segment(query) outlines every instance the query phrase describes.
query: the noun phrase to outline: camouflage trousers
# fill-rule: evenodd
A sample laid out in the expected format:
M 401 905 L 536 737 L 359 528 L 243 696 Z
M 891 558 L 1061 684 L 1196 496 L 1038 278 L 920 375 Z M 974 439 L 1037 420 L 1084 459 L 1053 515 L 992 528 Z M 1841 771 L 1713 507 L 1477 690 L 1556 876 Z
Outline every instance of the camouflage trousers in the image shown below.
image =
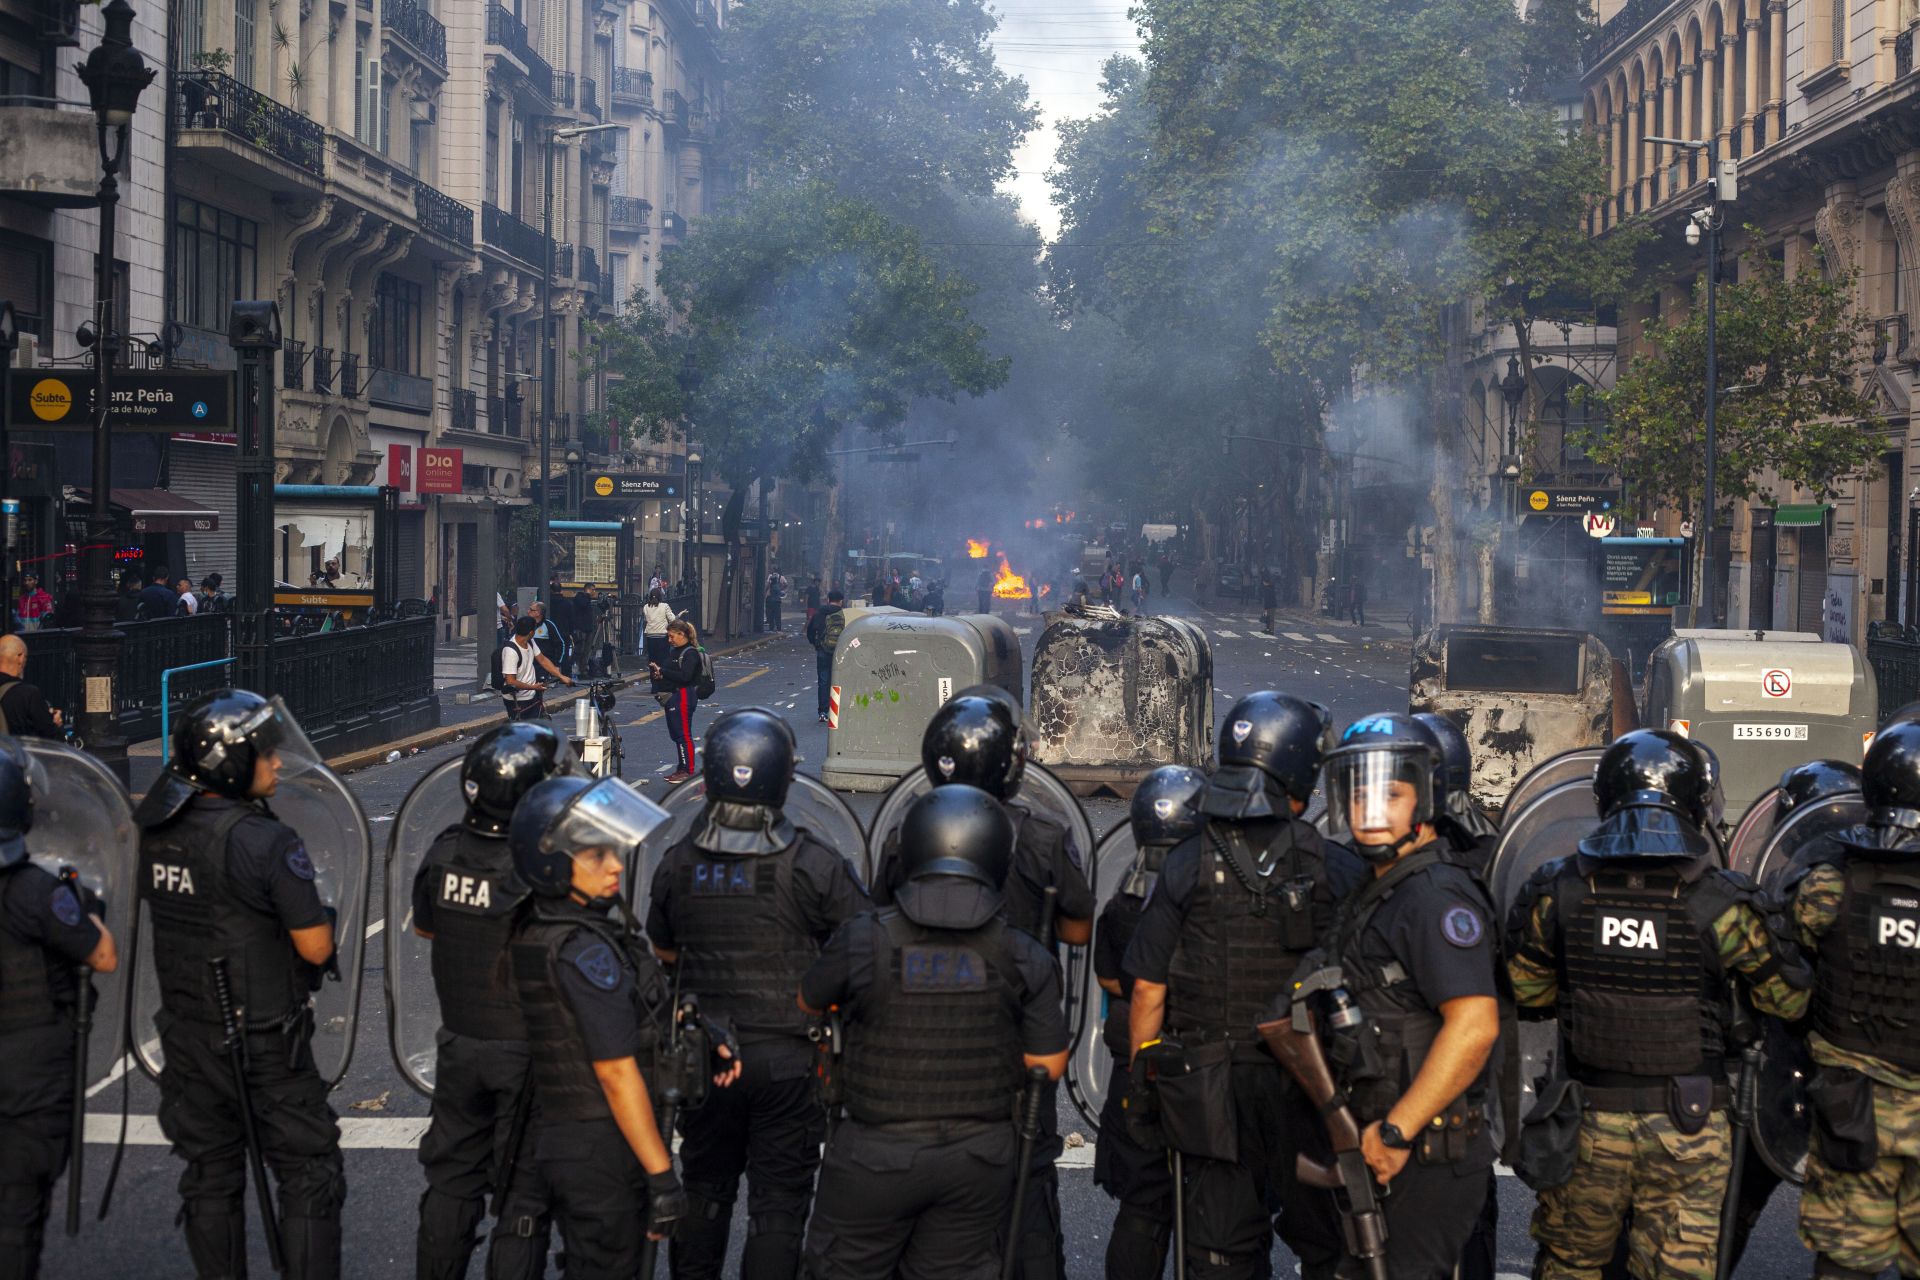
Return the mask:
M 1534 1270 L 1535 1280 L 1598 1280 L 1612 1256 L 1629 1212 L 1628 1268 L 1636 1280 L 1714 1280 L 1720 1219 L 1731 1156 L 1731 1127 L 1725 1111 L 1716 1111 L 1700 1134 L 1684 1136 L 1665 1114 L 1588 1111 L 1579 1131 L 1577 1164 L 1567 1184 L 1539 1193 L 1530 1230 L 1539 1247 Z
M 1902 1276 L 1920 1276 L 1920 1096 L 1875 1081 L 1872 1086 L 1879 1159 L 1865 1172 L 1839 1172 L 1826 1165 L 1815 1149 L 1808 1154 L 1806 1183 L 1802 1193 L 1799 1234 L 1806 1247 L 1847 1267 L 1875 1273 L 1894 1263 Z

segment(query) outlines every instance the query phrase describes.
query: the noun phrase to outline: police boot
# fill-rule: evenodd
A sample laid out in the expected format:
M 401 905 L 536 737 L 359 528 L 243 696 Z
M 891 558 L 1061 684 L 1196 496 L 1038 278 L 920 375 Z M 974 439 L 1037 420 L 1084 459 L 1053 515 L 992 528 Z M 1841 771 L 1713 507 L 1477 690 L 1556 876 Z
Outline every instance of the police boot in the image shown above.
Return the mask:
M 804 1219 L 786 1214 L 764 1214 L 749 1218 L 749 1236 L 744 1246 L 740 1280 L 795 1280 L 798 1272 L 804 1232 Z
M 1816 1254 L 1812 1274 L 1815 1280 L 1874 1280 L 1879 1272 L 1851 1268 L 1840 1263 L 1827 1254 Z
M 687 1215 L 680 1223 L 671 1241 L 669 1253 L 672 1276 L 677 1280 L 719 1280 L 725 1267 L 733 1204 L 709 1200 L 689 1191 Z
M 196 1275 L 201 1280 L 245 1280 L 247 1274 L 246 1225 L 244 1205 L 240 1201 L 211 1200 L 189 1203 L 182 1208 L 175 1224 L 184 1223 L 186 1240 Z
M 419 1208 L 419 1227 L 416 1248 L 416 1280 L 464 1280 L 476 1242 L 476 1229 L 484 1208 L 482 1200 L 460 1200 L 430 1187 L 422 1195 Z
M 1105 1280 L 1160 1280 L 1165 1268 L 1171 1233 L 1171 1222 L 1123 1203 L 1116 1214 L 1105 1256 Z
M 282 1216 L 282 1236 L 287 1265 L 286 1280 L 339 1280 L 341 1272 L 342 1238 L 341 1220 L 337 1212 L 321 1216 Z
M 38 1276 L 48 1202 L 40 1187 L 31 1184 L 0 1185 L 0 1280 L 34 1280 Z

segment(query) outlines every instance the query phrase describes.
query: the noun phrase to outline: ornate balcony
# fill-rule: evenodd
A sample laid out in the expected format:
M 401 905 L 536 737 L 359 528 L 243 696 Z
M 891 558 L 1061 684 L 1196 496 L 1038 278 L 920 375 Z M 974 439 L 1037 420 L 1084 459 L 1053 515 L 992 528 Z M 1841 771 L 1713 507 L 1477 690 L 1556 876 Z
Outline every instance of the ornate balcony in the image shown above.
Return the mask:
M 599 121 L 601 114 L 596 81 L 590 78 L 583 78 L 580 82 L 578 109 Z
M 346 352 L 339 356 L 339 394 L 350 399 L 360 399 L 364 391 L 360 377 L 360 358 L 358 353 Z
M 534 91 L 552 101 L 554 73 L 549 63 L 532 48 L 525 23 L 496 1 L 487 6 L 487 43 L 506 51 L 524 67 Z
M 404 40 L 424 58 L 443 71 L 447 68 L 446 27 L 417 0 L 384 0 L 382 11 L 383 24 L 387 32 Z
M 204 68 L 174 74 L 172 96 L 178 133 L 177 145 L 198 151 L 196 158 L 249 183 L 266 186 L 268 190 L 311 189 L 305 179 L 321 180 L 325 167 L 325 131 L 316 121 L 218 71 Z M 240 142 L 239 149 L 226 142 L 200 141 L 209 134 Z M 232 163 L 220 163 L 218 153 L 231 154 Z
M 662 96 L 661 116 L 664 129 L 669 136 L 677 140 L 686 137 L 689 125 L 690 108 L 686 97 L 676 90 L 666 90 Z
M 305 374 L 306 346 L 301 340 L 289 339 L 284 342 L 282 357 L 282 377 L 281 384 L 286 390 L 305 390 Z
M 450 391 L 450 428 L 454 430 L 475 432 L 480 430 L 477 413 L 477 395 L 472 389 L 455 389 Z
M 421 229 L 463 248 L 470 248 L 473 241 L 473 213 L 469 207 L 421 181 L 415 188 L 416 213 Z
M 595 250 L 590 246 L 582 245 L 579 250 L 579 263 L 576 278 L 583 287 L 598 292 L 601 282 L 601 275 Z
M 334 352 L 329 348 L 320 347 L 312 350 L 312 381 L 311 389 L 315 394 L 330 395 L 334 393 Z
M 555 245 L 554 249 L 553 268 L 553 276 L 555 280 L 570 279 L 574 276 L 575 246 L 569 243 Z
M 482 240 L 484 244 L 516 258 L 535 269 L 545 269 L 547 237 L 512 214 L 491 204 L 482 204 Z
M 614 70 L 611 91 L 612 105 L 616 108 L 627 107 L 640 108 L 652 106 L 653 98 L 653 79 L 650 72 L 621 67 Z
M 649 230 L 652 208 L 648 201 L 634 197 L 614 196 L 609 200 L 609 228 L 616 233 L 644 235 Z
M 1915 28 L 1909 27 L 1896 37 L 1894 48 L 1895 52 L 1895 78 L 1903 77 L 1911 73 L 1914 66 L 1914 50 Z

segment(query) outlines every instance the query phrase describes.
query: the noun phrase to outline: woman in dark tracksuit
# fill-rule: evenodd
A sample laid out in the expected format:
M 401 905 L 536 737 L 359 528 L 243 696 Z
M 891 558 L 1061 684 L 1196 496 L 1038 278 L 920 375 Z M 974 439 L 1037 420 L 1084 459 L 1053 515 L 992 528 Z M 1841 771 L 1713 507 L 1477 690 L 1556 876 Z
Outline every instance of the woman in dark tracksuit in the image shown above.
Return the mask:
M 701 672 L 701 662 L 694 625 L 683 619 L 677 619 L 668 626 L 667 636 L 669 649 L 663 661 L 650 664 L 650 671 L 665 712 L 669 732 L 678 752 L 677 769 L 665 779 L 670 784 L 684 781 L 696 772 L 696 742 L 691 719 L 698 699 L 695 690 Z

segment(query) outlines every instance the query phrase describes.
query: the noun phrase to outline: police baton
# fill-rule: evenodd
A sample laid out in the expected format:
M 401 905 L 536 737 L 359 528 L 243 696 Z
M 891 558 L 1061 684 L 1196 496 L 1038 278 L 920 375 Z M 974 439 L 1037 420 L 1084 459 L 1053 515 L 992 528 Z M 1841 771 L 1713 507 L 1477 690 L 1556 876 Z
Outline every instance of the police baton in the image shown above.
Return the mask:
M 1186 1235 L 1184 1177 L 1184 1158 L 1179 1148 L 1169 1146 L 1173 1184 L 1173 1227 L 1174 1273 L 1175 1280 L 1187 1280 Z
M 88 1055 L 94 1001 L 91 985 L 93 970 L 88 964 L 76 966 L 76 993 L 74 1039 L 74 1088 L 70 1120 L 68 1179 L 65 1231 L 68 1237 L 76 1237 L 80 1230 L 85 1138 L 86 1095 L 89 1080 Z
M 1007 1229 L 1008 1233 L 999 1274 L 1001 1280 L 1011 1280 L 1017 1265 L 1025 1195 L 1030 1182 L 1032 1154 L 1039 1134 L 1041 1109 L 1051 1077 L 1046 1067 L 1029 1067 L 1022 1095 L 1018 1130 L 1020 1139 L 1011 1213 Z
M 271 1266 L 276 1273 L 285 1274 L 286 1267 L 282 1238 L 264 1162 L 248 1081 L 246 1044 L 237 1017 L 232 995 L 226 956 L 216 956 L 208 960 L 234 1083 L 245 1146 L 261 1212 Z
M 1740 1073 L 1734 1096 L 1732 1141 L 1728 1183 L 1722 1205 L 1715 1271 L 1716 1280 L 1729 1280 L 1734 1266 L 1735 1245 L 1739 1237 L 1739 1212 L 1743 1178 L 1743 1167 L 1748 1155 L 1751 1132 L 1755 1119 L 1758 1080 L 1761 1069 L 1762 1052 L 1758 1043 L 1749 1043 L 1742 1049 Z
M 673 1128 L 683 1099 L 679 1087 L 670 1084 L 664 1091 L 657 1117 L 659 1132 L 668 1150 L 670 1162 Z M 643 1242 L 639 1262 L 638 1274 L 639 1280 L 653 1280 L 656 1272 L 660 1241 L 647 1234 Z

